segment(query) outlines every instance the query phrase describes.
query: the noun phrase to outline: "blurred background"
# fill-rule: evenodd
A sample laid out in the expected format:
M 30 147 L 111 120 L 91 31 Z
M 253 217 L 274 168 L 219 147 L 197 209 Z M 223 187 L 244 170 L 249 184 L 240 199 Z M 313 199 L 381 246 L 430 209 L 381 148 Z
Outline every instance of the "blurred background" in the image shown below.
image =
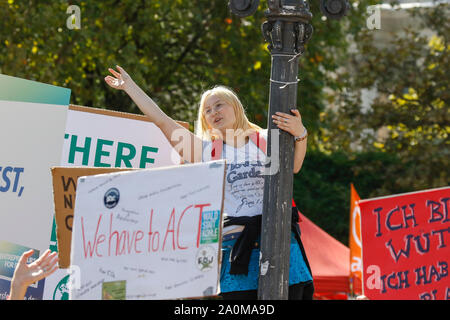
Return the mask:
M 351 9 L 342 20 L 329 20 L 321 14 L 319 1 L 310 1 L 314 32 L 299 63 L 298 107 L 310 135 L 307 155 L 302 170 L 294 178 L 294 198 L 301 212 L 342 243 L 348 245 L 351 182 L 362 199 L 440 187 L 449 185 L 450 132 L 449 91 L 450 64 L 449 60 L 450 36 L 449 1 L 350 1 Z M 239 95 L 251 120 L 264 128 L 267 124 L 271 59 L 261 33 L 267 1 L 262 0 L 255 15 L 243 18 L 232 15 L 225 0 L 182 0 L 62 1 L 0 0 L 0 73 L 70 88 L 72 104 L 135 113 L 141 113 L 125 93 L 109 89 L 103 79 L 108 73 L 108 67 L 122 66 L 142 89 L 153 98 L 164 111 L 176 120 L 188 121 L 193 128 L 201 93 L 217 83 L 232 87 Z M 80 7 L 80 29 L 69 29 L 66 23 L 70 15 L 66 11 L 71 4 Z

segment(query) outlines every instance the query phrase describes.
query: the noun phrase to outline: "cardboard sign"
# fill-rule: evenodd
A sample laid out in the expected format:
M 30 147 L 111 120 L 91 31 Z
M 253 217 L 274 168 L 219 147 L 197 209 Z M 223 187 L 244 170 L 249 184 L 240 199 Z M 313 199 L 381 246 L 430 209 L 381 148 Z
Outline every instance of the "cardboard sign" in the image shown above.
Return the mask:
M 449 274 L 450 252 L 450 187 L 441 188 L 386 197 L 360 201 L 361 214 L 364 294 L 370 299 L 396 299 L 407 300 L 427 299 L 446 300 L 450 299 L 450 278 Z
M 80 272 L 72 275 L 70 292 L 70 299 L 171 299 L 217 295 L 219 279 L 222 215 L 225 169 L 225 160 L 157 169 L 141 170 L 84 177 L 78 179 L 74 219 L 71 258 L 72 265 L 77 267 Z
M 22 253 L 30 248 L 35 249 L 35 254 L 42 253 L 47 249 L 54 211 L 50 167 L 60 163 L 67 112 L 70 98 L 70 90 L 32 81 L 0 75 L 0 218 L 0 254 L 8 257 L 4 263 L 5 269 L 0 269 L 0 297 L 4 298 L 9 293 L 11 272 Z M 37 288 L 30 288 L 26 295 L 27 299 L 41 299 L 44 281 L 40 281 Z
M 70 254 L 72 235 L 73 220 L 75 204 L 77 182 L 79 177 L 131 170 L 132 169 L 110 168 L 98 168 L 56 167 L 51 169 L 53 181 L 54 198 L 55 208 L 56 231 L 59 261 L 59 268 L 70 268 Z

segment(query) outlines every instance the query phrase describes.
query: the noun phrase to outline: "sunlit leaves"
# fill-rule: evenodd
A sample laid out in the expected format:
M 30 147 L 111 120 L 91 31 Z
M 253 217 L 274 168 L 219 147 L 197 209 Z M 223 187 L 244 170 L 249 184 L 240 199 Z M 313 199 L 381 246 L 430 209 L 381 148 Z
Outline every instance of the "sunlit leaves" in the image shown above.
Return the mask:
M 448 35 L 450 31 L 450 24 L 447 18 L 449 10 L 448 4 L 443 4 L 436 7 L 411 11 L 415 17 L 420 18 L 423 23 L 415 29 L 407 28 L 386 47 L 381 48 L 372 40 L 373 33 L 361 31 L 357 36 L 359 52 L 349 56 L 353 65 L 350 72 L 341 75 L 348 89 L 338 96 L 339 109 L 330 117 L 332 130 L 336 134 L 335 138 L 343 148 L 351 146 L 348 152 L 354 150 L 355 145 L 344 143 L 348 139 L 353 139 L 356 145 L 367 150 L 375 149 L 400 155 L 399 167 L 404 167 L 410 175 L 399 181 L 399 186 L 408 186 L 409 191 L 441 186 L 448 183 L 448 170 L 450 151 L 447 128 L 450 122 L 449 91 L 450 69 Z M 372 102 L 369 109 L 363 111 L 360 91 L 376 87 L 377 96 Z M 349 128 L 347 134 L 335 129 L 334 121 L 345 124 Z M 420 28 L 427 28 L 435 34 L 429 37 L 424 33 L 420 33 Z M 372 129 L 372 134 L 364 136 L 363 132 L 369 133 Z

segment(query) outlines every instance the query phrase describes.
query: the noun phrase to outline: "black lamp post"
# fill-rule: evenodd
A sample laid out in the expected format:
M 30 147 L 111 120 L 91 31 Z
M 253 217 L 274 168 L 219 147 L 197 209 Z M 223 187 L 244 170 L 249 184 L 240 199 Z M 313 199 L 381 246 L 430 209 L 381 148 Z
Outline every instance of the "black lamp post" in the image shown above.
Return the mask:
M 295 108 L 297 100 L 298 68 L 298 58 L 304 53 L 305 45 L 312 35 L 313 29 L 311 23 L 312 17 L 308 3 L 302 0 L 268 0 L 268 9 L 265 13 L 267 20 L 262 25 L 262 32 L 265 40 L 269 43 L 268 48 L 271 54 L 272 60 L 270 84 L 267 155 L 271 160 L 270 165 L 279 168 L 275 172 L 265 175 L 264 201 L 262 218 L 260 268 L 258 298 L 262 300 L 280 300 L 288 298 L 289 274 L 290 239 L 293 185 L 293 167 L 294 141 L 291 135 L 283 131 L 279 132 L 279 150 L 272 150 L 272 129 L 276 129 L 270 117 L 278 111 L 288 113 L 291 108 Z M 347 0 L 320 0 L 322 13 L 330 18 L 339 18 L 346 14 L 349 7 Z M 245 17 L 254 13 L 258 8 L 259 0 L 230 0 L 229 5 L 231 12 L 240 17 Z

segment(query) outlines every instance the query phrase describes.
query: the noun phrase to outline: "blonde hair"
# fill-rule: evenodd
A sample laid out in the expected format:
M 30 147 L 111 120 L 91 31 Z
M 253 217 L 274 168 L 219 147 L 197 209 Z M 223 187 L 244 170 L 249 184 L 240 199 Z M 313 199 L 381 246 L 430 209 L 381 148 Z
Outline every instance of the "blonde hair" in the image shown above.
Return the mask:
M 204 114 L 205 103 L 208 98 L 212 96 L 215 96 L 229 104 L 233 107 L 236 119 L 233 129 L 236 130 L 243 130 L 243 132 L 248 132 L 249 130 L 253 132 L 262 130 L 262 128 L 255 124 L 249 121 L 245 113 L 244 107 L 236 94 L 232 89 L 222 85 L 218 85 L 204 92 L 201 98 L 199 107 L 195 133 L 199 137 L 204 140 L 212 140 L 219 137 L 223 139 L 217 131 L 212 132 L 211 128 L 208 127 Z

